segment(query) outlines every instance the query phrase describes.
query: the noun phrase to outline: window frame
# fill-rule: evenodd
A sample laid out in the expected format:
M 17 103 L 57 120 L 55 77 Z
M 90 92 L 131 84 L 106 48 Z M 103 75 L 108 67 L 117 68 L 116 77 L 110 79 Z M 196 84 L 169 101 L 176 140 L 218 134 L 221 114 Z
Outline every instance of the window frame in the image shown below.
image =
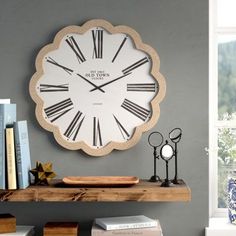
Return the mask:
M 218 129 L 222 127 L 227 128 L 236 128 L 236 124 L 235 121 L 224 121 L 218 120 L 218 46 L 217 37 L 220 35 L 226 35 L 232 34 L 236 35 L 236 27 L 217 27 L 217 0 L 209 0 L 209 148 L 208 152 L 209 156 L 209 217 L 227 217 L 227 208 L 218 208 L 218 133 Z

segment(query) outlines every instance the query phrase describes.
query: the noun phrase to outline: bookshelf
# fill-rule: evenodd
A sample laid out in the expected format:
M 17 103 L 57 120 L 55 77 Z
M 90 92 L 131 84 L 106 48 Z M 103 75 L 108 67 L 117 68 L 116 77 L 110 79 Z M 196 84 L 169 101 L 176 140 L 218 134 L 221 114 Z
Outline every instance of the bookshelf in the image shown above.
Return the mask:
M 41 201 L 52 202 L 70 202 L 74 201 L 83 202 L 121 202 L 125 201 L 148 202 L 189 202 L 191 199 L 191 190 L 182 179 L 181 184 L 172 186 L 168 188 L 160 187 L 160 183 L 151 183 L 146 180 L 142 180 L 137 184 L 132 186 L 126 187 L 104 187 L 106 188 L 98 187 L 69 187 L 61 185 L 61 180 L 55 180 L 48 186 L 31 186 L 25 189 L 21 190 L 0 190 L 0 201 L 19 202 L 37 202 Z

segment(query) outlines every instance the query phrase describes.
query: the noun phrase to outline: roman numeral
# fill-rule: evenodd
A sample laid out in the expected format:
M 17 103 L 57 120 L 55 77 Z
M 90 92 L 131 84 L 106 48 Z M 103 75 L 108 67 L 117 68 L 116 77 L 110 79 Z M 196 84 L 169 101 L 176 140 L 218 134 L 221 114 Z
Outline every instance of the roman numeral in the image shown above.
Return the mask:
M 128 67 L 121 71 L 125 74 L 126 74 L 141 66 L 149 61 L 147 57 L 145 57 L 140 60 L 134 63 Z
M 130 136 L 130 134 L 128 132 L 120 122 L 115 116 L 113 113 L 113 116 L 120 131 L 122 136 L 123 136 L 123 138 L 128 140 Z
M 148 117 L 150 113 L 150 111 L 127 99 L 125 99 L 121 106 L 122 107 L 126 110 L 128 111 L 140 119 L 144 121 L 146 121 L 146 120 Z
M 82 114 L 84 114 L 80 111 L 78 111 L 70 124 L 66 130 L 64 134 L 69 140 L 73 134 L 72 140 L 75 141 L 76 138 L 83 122 L 85 117 L 85 115 L 82 119 Z
M 127 39 L 127 37 L 125 37 L 119 47 L 115 55 L 112 60 L 112 64 L 114 62 L 118 55 L 120 51 L 124 45 Z
M 86 60 L 83 54 L 73 36 L 71 36 L 67 39 L 66 40 L 67 44 L 68 44 L 75 54 L 80 64 L 81 63 L 86 61 Z
M 70 98 L 69 98 L 46 108 L 44 110 L 47 117 L 47 118 L 52 119 L 49 121 L 53 122 L 59 118 L 64 115 L 72 109 L 73 109 L 73 103 Z
M 93 58 L 102 58 L 103 56 L 103 30 L 92 30 L 93 45 L 94 47 L 93 54 Z
M 69 85 L 68 83 L 66 84 L 55 85 L 45 84 L 40 84 L 40 88 L 39 86 L 40 92 L 58 92 L 69 91 Z
M 154 92 L 156 91 L 156 87 L 157 87 L 155 83 L 138 83 L 136 84 L 127 84 L 127 91 L 143 92 Z
M 47 62 L 52 64 L 62 69 L 67 72 L 67 73 L 71 75 L 73 72 L 73 70 L 60 64 L 53 59 L 54 58 L 48 57 L 46 59 Z
M 103 146 L 102 141 L 101 135 L 101 131 L 100 126 L 99 119 L 95 117 L 93 117 L 93 146 Z

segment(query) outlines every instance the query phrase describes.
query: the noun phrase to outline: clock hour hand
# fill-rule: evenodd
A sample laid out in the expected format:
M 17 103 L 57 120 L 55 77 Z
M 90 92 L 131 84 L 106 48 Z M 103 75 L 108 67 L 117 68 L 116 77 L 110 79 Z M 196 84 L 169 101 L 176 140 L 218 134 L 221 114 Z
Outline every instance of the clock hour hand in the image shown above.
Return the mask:
M 97 86 L 94 88 L 90 90 L 90 92 L 94 91 L 98 89 L 100 90 L 101 88 L 109 84 L 121 79 L 131 74 L 132 72 L 124 74 L 121 76 L 120 76 L 117 78 L 103 84 L 99 86 Z
M 100 88 L 98 88 L 100 87 L 96 85 L 89 80 L 87 79 L 83 76 L 79 74 L 77 74 L 77 75 L 87 82 L 94 86 L 94 89 L 97 89 L 104 93 L 106 92 L 102 89 Z

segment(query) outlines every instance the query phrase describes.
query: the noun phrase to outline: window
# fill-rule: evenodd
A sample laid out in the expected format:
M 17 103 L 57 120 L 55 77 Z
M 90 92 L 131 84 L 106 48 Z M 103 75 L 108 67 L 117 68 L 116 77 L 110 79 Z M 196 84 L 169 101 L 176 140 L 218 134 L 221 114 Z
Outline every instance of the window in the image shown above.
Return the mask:
M 210 216 L 226 216 L 227 198 L 227 179 L 229 174 L 234 170 L 236 170 L 236 13 L 236 0 L 210 0 L 209 41 L 209 97 L 209 147 L 210 169 Z

